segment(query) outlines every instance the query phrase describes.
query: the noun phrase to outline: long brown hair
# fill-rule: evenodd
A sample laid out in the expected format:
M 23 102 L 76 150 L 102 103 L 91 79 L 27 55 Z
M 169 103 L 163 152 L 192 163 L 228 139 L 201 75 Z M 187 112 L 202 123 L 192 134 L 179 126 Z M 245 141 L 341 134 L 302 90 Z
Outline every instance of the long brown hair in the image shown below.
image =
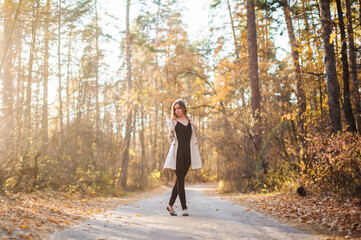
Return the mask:
M 171 117 L 172 119 L 176 119 L 175 109 L 174 108 L 176 104 L 178 104 L 182 110 L 186 118 L 188 118 L 187 113 L 187 109 L 185 104 L 183 100 L 179 99 L 177 100 L 172 104 Z

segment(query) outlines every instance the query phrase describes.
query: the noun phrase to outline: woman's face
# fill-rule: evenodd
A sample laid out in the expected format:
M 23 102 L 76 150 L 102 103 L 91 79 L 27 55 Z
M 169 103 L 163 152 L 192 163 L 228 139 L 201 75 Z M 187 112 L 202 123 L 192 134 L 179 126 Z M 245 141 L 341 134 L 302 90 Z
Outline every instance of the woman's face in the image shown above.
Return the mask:
M 182 117 L 184 115 L 183 111 L 179 105 L 180 104 L 175 104 L 174 109 L 175 113 L 177 117 Z

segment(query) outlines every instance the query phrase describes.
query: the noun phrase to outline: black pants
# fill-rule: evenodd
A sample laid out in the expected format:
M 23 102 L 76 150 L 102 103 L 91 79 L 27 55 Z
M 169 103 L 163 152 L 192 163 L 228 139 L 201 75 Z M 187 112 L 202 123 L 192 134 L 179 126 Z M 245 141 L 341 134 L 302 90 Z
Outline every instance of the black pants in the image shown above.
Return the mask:
M 177 197 L 178 194 L 181 202 L 182 210 L 187 209 L 186 202 L 185 189 L 184 187 L 185 177 L 189 169 L 191 163 L 190 154 L 189 152 L 185 154 L 179 151 L 177 153 L 176 168 L 175 172 L 177 178 L 174 186 L 172 192 L 169 202 L 170 207 L 171 205 L 172 207 Z

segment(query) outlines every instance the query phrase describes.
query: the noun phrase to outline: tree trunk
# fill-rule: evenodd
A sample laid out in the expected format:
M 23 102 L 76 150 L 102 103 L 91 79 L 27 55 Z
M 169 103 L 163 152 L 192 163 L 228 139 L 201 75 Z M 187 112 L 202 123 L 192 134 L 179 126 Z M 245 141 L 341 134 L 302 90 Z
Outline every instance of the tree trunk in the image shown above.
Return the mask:
M 36 38 L 37 24 L 38 20 L 39 4 L 39 0 L 36 0 L 36 5 L 35 16 L 33 16 L 32 27 L 32 39 L 29 56 L 29 60 L 28 67 L 29 65 L 28 74 L 27 90 L 26 101 L 26 109 L 25 114 L 26 118 L 25 123 L 26 123 L 28 142 L 27 140 L 27 145 L 28 149 L 30 147 L 31 137 L 31 111 L 32 85 L 32 81 L 33 61 L 35 48 Z
M 73 32 L 71 29 L 69 36 L 68 50 L 67 59 L 67 70 L 66 89 L 66 105 L 67 123 L 67 128 L 66 135 L 69 136 L 70 122 L 70 103 L 71 105 L 70 98 L 70 85 L 71 81 L 70 79 L 71 67 L 70 69 L 71 63 L 71 56 L 72 44 Z M 66 150 L 68 147 L 68 140 L 66 144 Z
M 50 33 L 49 29 L 50 13 L 50 0 L 47 0 L 46 5 L 46 16 L 44 29 L 45 31 L 45 36 L 44 57 L 44 77 L 43 104 L 43 108 L 42 125 L 43 147 L 44 154 L 46 154 L 47 150 L 48 134 L 48 87 L 49 65 L 49 43 Z
M 145 132 L 144 123 L 144 117 L 145 119 L 144 112 L 146 111 L 142 110 L 141 111 L 141 126 L 140 135 L 141 151 L 141 155 L 140 172 L 140 177 L 141 181 L 144 185 L 143 184 L 144 188 L 147 186 L 145 176 L 145 163 L 146 149 L 144 139 L 144 130 Z
M 306 13 L 306 8 L 309 6 L 304 4 L 306 3 L 303 1 L 301 1 L 302 7 L 302 17 L 304 21 L 305 27 L 305 34 L 307 35 L 306 40 L 307 45 L 306 58 L 307 59 L 310 61 L 311 61 L 311 65 L 314 66 L 314 57 L 312 52 L 310 38 L 312 37 L 310 36 L 312 33 L 310 27 L 310 25 L 308 21 L 309 16 Z
M 304 115 L 306 111 L 306 98 L 304 90 L 303 82 L 302 81 L 299 60 L 299 45 L 296 40 L 293 26 L 291 14 L 289 9 L 288 0 L 283 0 L 283 7 L 288 34 L 292 53 L 293 65 L 293 69 L 295 73 L 295 79 L 297 86 L 297 90 L 298 110 L 299 114 L 298 118 L 298 122 L 299 130 L 300 128 L 302 134 L 304 134 Z
M 7 146 L 10 147 L 8 144 L 12 142 L 12 132 L 14 128 L 14 92 L 13 85 L 14 71 L 13 60 L 14 58 L 12 48 L 12 37 L 18 17 L 20 10 L 22 0 L 19 0 L 18 6 L 15 14 L 14 19 L 12 19 L 13 5 L 12 0 L 5 0 L 3 4 L 4 14 L 4 37 L 3 52 L 1 61 L 0 72 L 2 72 L 3 86 L 2 92 L 3 102 L 3 109 L 2 107 L 3 116 L 6 117 L 4 127 L 3 136 L 5 136 L 4 140 Z
M 258 67 L 257 44 L 256 19 L 255 16 L 255 5 L 254 0 L 247 0 L 247 26 L 248 38 L 249 68 L 249 72 L 251 91 L 251 104 L 253 120 L 253 127 L 254 143 L 257 157 L 259 151 L 261 147 L 261 132 L 260 125 L 261 127 L 260 104 L 260 94 L 258 72 Z
M 120 179 L 120 186 L 123 190 L 127 188 L 127 180 L 129 161 L 129 151 L 130 141 L 132 130 L 132 110 L 131 91 L 132 87 L 131 70 L 131 66 L 130 41 L 129 18 L 130 4 L 130 0 L 127 0 L 126 11 L 126 60 L 127 72 L 128 94 L 128 114 L 126 124 L 125 140 L 124 142 L 125 146 L 123 152 L 122 165 Z
M 152 148 L 154 149 L 154 156 L 153 154 L 154 159 L 157 159 L 156 163 L 158 166 L 158 170 L 161 170 L 163 160 L 159 158 L 158 143 L 159 136 L 158 138 L 159 133 L 156 129 L 153 133 L 154 133 L 153 140 Z M 155 106 L 154 117 L 153 122 L 157 122 L 159 118 L 158 115 L 159 108 L 157 98 L 155 98 L 155 103 L 154 101 Z M 155 92 L 159 92 L 157 91 L 158 87 L 158 81 L 156 77 L 155 82 Z
M 99 54 L 100 56 L 99 49 L 99 32 L 98 19 L 98 15 L 97 0 L 95 0 L 95 14 L 96 14 L 95 18 L 95 22 L 96 26 L 95 25 L 96 35 L 96 80 L 95 78 L 96 88 L 96 131 L 100 131 L 100 116 L 99 97 Z
M 332 27 L 330 9 L 330 0 L 320 0 L 320 9 L 322 25 L 323 34 L 323 38 L 325 57 L 325 67 L 327 87 L 328 97 L 329 110 L 329 114 L 331 125 L 331 132 L 335 133 L 342 130 L 341 119 L 341 115 L 339 98 L 339 86 L 337 78 L 335 57 L 334 46 L 333 41 L 330 42 L 330 35 L 332 32 Z
M 345 31 L 343 15 L 341 4 L 341 0 L 336 0 L 337 7 L 338 21 L 341 34 L 341 40 L 342 44 L 341 53 L 341 58 L 343 73 L 343 95 L 344 99 L 343 104 L 343 109 L 344 111 L 347 124 L 347 131 L 354 132 L 356 132 L 356 125 L 355 120 L 353 114 L 351 102 L 350 97 L 349 71 L 347 52 L 347 48 Z
M 24 77 L 24 70 L 22 52 L 22 46 L 23 44 L 21 40 L 19 38 L 18 41 L 17 45 L 18 53 L 18 57 L 17 55 L 18 60 L 17 67 L 17 89 L 22 90 L 20 91 L 16 91 L 16 102 L 15 104 L 16 108 L 20 108 L 22 110 L 16 111 L 16 115 L 17 125 L 20 129 L 21 127 L 22 121 L 19 120 L 23 117 L 21 117 L 23 113 L 22 108 L 19 107 L 24 103 L 22 103 L 23 97 L 24 96 L 23 93 L 25 92 L 24 83 L 25 78 Z
M 132 120 L 132 105 L 128 104 L 128 109 L 126 125 L 126 131 L 124 141 L 124 145 L 122 157 L 122 162 L 120 178 L 119 184 L 120 184 L 121 189 L 126 189 L 127 187 L 127 180 L 129 161 L 129 151 L 131 135 L 132 129 L 131 130 Z
M 104 162 L 104 157 L 102 157 L 102 150 L 101 152 L 102 146 L 101 147 L 102 142 L 102 134 L 100 134 L 101 130 L 100 123 L 100 116 L 99 95 L 99 58 L 100 54 L 99 45 L 99 34 L 100 36 L 98 21 L 98 2 L 99 1 L 95 0 L 95 45 L 96 49 L 95 66 L 95 119 L 96 122 L 95 131 L 98 134 L 95 134 L 95 152 L 94 154 L 96 163 L 97 162 Z M 104 163 L 101 163 L 102 166 L 104 166 Z
M 312 21 L 312 18 L 313 10 L 309 11 L 309 15 L 305 10 L 309 8 L 309 4 L 304 1 L 301 1 L 302 9 L 302 17 L 304 21 L 305 30 L 306 38 L 307 50 L 305 54 L 305 59 L 307 62 L 306 66 L 307 65 L 311 67 L 312 71 L 315 71 L 316 67 L 315 66 L 315 60 L 318 56 L 319 55 L 314 53 L 311 45 L 311 41 L 313 33 L 313 28 L 311 28 L 311 26 L 309 22 L 310 17 Z M 310 109 L 309 116 L 310 119 L 313 119 L 314 115 L 313 117 L 314 112 L 317 112 L 318 107 L 317 94 L 317 88 L 313 88 L 310 95 L 309 100 Z M 307 82 L 310 78 L 304 75 L 303 76 L 303 83 Z M 317 53 L 319 53 L 319 49 L 317 49 Z M 317 39 L 316 42 L 318 41 Z
M 237 41 L 235 30 L 234 22 L 232 14 L 231 7 L 229 1 L 230 0 L 227 0 L 228 11 L 229 13 L 231 24 L 233 37 L 235 49 L 236 59 L 237 67 L 239 64 L 240 59 L 239 54 L 239 47 Z
M 8 20 L 9 16 L 11 19 L 11 11 L 12 7 L 8 5 L 13 3 L 12 2 L 11 0 L 6 0 L 3 5 L 5 9 L 4 10 L 5 14 L 4 25 L 5 23 L 4 34 L 4 43 L 2 59 L 1 58 L 0 73 L 2 70 L 7 56 L 7 52 L 9 49 L 11 44 L 13 31 L 14 31 L 15 25 L 16 22 L 19 14 L 22 1 L 23 0 L 19 0 L 18 8 L 17 9 L 9 32 L 7 32 L 5 31 L 8 26 L 6 26 L 6 24 Z
M 347 26 L 348 34 L 349 50 L 350 70 L 352 82 L 352 94 L 353 102 L 355 109 L 355 117 L 357 125 L 358 132 L 361 133 L 361 107 L 359 90 L 357 75 L 356 51 L 354 40 L 353 26 L 352 19 L 351 8 L 351 4 L 350 0 L 346 0 L 346 12 Z
M 236 28 L 234 25 L 234 19 L 232 15 L 231 7 L 229 1 L 230 0 L 227 0 L 228 11 L 229 13 L 231 23 L 233 38 L 234 43 L 235 47 L 236 65 L 237 66 L 235 79 L 238 80 L 240 80 L 241 79 L 240 74 L 240 59 L 239 52 L 240 52 L 239 48 L 239 44 L 238 44 L 235 30 Z M 245 103 L 244 91 L 243 86 L 240 90 L 240 91 L 242 106 L 245 106 L 246 102 Z
M 4 8 L 4 45 L 3 56 L 7 55 L 4 60 L 3 81 L 3 114 L 6 118 L 4 129 L 5 143 L 8 144 L 10 139 L 10 133 L 13 128 L 13 70 L 12 72 L 13 67 L 12 65 L 13 55 L 12 46 L 8 40 L 11 39 L 12 31 L 11 26 L 13 21 L 12 20 L 13 5 L 12 0 L 5 0 L 3 8 Z
M 158 145 L 159 133 L 156 129 L 155 131 L 151 132 L 153 133 L 152 140 L 153 140 L 152 145 L 152 149 L 153 153 L 152 154 L 153 158 L 159 160 L 154 162 L 154 166 L 158 164 L 158 170 L 161 170 L 163 166 L 162 165 L 163 159 L 161 158 L 159 154 L 159 150 L 160 146 Z M 159 0 L 155 3 L 157 4 L 156 23 L 156 36 L 154 44 L 154 48 L 157 49 L 159 48 L 159 22 L 161 7 L 161 1 Z M 160 74 L 158 59 L 158 54 L 155 55 L 154 73 L 155 72 L 154 90 L 155 94 L 159 92 L 159 78 Z M 158 122 L 159 116 L 159 102 L 157 94 L 154 98 L 154 118 L 152 122 Z
M 359 7 L 359 24 L 361 27 L 361 0 L 358 1 Z
M 62 151 L 63 139 L 63 111 L 62 92 L 62 85 L 61 64 L 62 66 L 61 59 L 61 23 L 62 25 L 61 18 L 62 11 L 61 6 L 61 0 L 59 1 L 58 12 L 58 82 L 59 86 L 58 90 L 59 110 L 58 108 L 59 118 L 60 133 L 59 136 L 60 148 L 60 152 Z

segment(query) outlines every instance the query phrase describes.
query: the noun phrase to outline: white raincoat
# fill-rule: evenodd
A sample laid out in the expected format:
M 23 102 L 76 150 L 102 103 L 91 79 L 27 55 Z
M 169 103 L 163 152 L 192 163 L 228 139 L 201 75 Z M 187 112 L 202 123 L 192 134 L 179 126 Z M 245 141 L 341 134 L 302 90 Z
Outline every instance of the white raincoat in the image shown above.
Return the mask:
M 168 128 L 168 141 L 171 142 L 170 150 L 169 151 L 166 158 L 163 170 L 175 171 L 176 167 L 176 159 L 178 146 L 178 142 L 175 130 L 174 133 L 174 138 L 172 138 L 172 135 L 170 131 L 171 124 L 171 120 L 170 118 L 167 124 Z M 195 130 L 194 131 L 193 126 L 191 126 L 192 128 L 192 134 L 190 142 L 191 160 L 191 165 L 190 169 L 198 169 L 202 168 L 202 164 L 198 147 L 197 142 Z

